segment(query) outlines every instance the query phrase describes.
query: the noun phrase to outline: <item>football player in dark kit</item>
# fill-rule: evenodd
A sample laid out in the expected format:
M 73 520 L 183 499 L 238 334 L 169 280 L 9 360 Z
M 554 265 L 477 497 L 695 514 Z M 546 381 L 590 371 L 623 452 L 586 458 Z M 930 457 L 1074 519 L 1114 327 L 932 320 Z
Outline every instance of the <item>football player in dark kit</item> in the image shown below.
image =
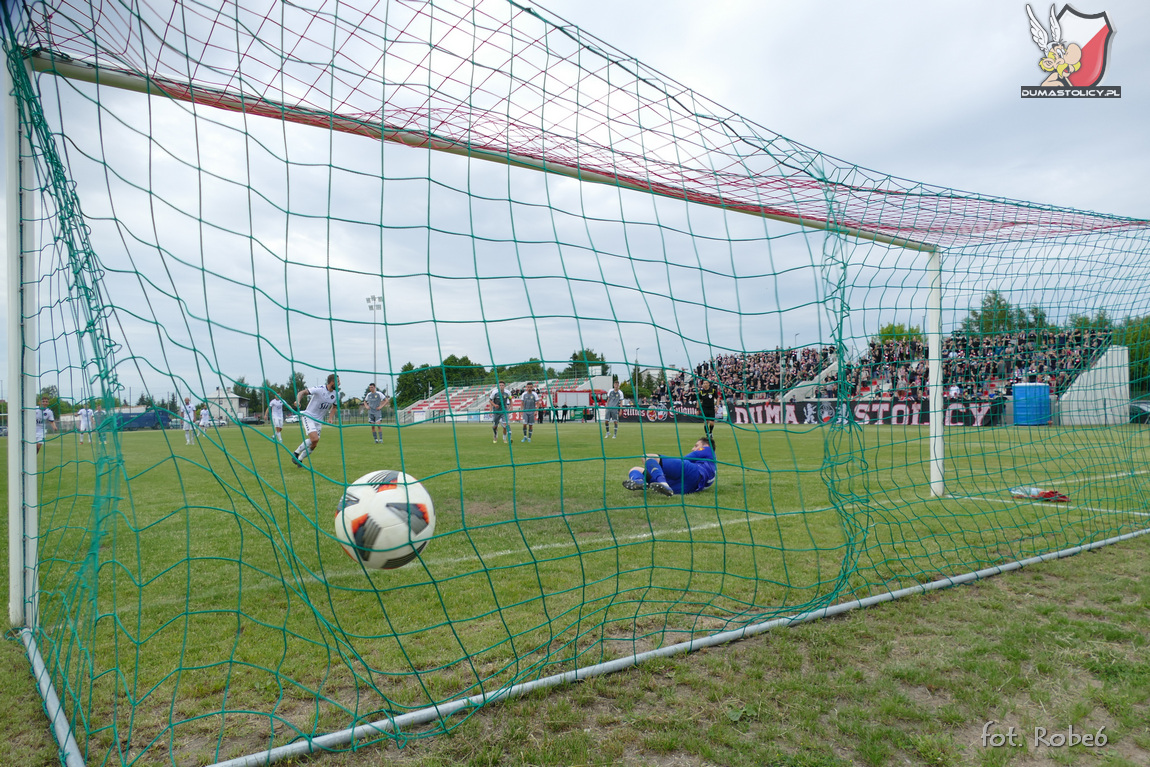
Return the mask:
M 509 442 L 509 425 L 508 421 L 511 404 L 511 394 L 506 389 L 505 381 L 500 381 L 497 388 L 492 390 L 489 394 L 492 414 L 493 436 L 493 443 L 497 443 L 499 426 L 502 421 L 504 434 L 504 442 Z
M 705 427 L 707 439 L 713 443 L 713 433 L 718 393 L 709 380 L 705 378 L 701 381 L 696 394 L 701 414 L 705 420 Z

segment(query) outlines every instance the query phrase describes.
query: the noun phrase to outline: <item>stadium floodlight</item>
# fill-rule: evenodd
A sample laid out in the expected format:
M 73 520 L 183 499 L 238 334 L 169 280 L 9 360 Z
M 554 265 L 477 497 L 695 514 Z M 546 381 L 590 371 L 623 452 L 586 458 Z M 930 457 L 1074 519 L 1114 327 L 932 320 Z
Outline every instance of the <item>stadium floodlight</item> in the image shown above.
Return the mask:
M 377 318 L 377 312 L 383 308 L 383 301 L 382 296 L 371 295 L 366 299 L 368 308 L 372 313 L 372 325 L 373 339 L 372 343 L 373 355 L 372 375 L 373 380 L 378 371 L 376 330 L 378 325 Z

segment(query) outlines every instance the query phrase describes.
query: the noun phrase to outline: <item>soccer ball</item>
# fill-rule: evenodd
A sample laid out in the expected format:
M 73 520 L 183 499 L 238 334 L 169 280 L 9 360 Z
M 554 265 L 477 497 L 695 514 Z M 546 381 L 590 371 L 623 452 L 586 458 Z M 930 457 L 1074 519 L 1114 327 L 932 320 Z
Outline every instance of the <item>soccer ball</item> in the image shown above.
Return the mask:
M 348 486 L 337 507 L 335 518 L 335 534 L 347 554 L 369 569 L 393 569 L 403 566 L 417 557 L 434 533 L 435 519 L 432 500 L 425 488 L 413 477 L 398 471 L 384 470 L 364 475 Z

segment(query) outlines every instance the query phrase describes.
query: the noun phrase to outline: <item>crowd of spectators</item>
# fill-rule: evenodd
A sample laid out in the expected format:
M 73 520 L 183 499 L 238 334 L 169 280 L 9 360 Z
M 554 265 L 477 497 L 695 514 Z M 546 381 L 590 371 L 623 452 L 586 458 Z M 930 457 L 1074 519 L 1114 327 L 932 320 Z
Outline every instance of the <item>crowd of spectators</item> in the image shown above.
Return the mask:
M 955 333 L 943 339 L 942 358 L 946 397 L 953 399 L 975 399 L 996 396 L 1010 396 L 1015 382 L 1049 383 L 1053 394 L 1062 395 L 1078 374 L 1092 365 L 1111 342 L 1110 330 L 1073 329 L 1069 330 L 1027 330 L 987 335 Z M 688 407 L 697 406 L 697 386 L 704 378 L 711 381 L 729 407 L 733 400 L 748 399 L 782 401 L 795 386 L 814 381 L 835 361 L 833 346 L 719 355 L 696 366 L 693 372 L 681 371 L 656 386 L 650 398 L 641 398 L 639 406 Z M 840 382 L 835 371 L 814 387 L 815 398 L 837 398 L 841 384 L 847 386 L 847 399 L 887 394 L 906 401 L 926 401 L 928 394 L 928 352 L 926 340 L 918 336 L 880 343 L 874 340 L 856 362 L 844 362 L 845 379 Z
M 1028 330 L 986 335 L 956 333 L 943 339 L 942 360 L 946 396 L 952 399 L 969 399 L 999 395 L 1010 396 L 1015 382 L 1049 383 L 1052 393 L 1061 395 L 1080 372 L 1091 366 L 1111 342 L 1110 330 L 1067 330 Z M 928 352 L 925 340 L 913 338 L 880 343 L 873 341 L 857 363 L 845 364 L 845 385 L 849 387 L 847 397 L 852 398 L 880 392 L 889 392 L 900 398 L 921 402 L 927 397 L 928 373 Z M 817 396 L 836 397 L 840 383 L 836 376 L 820 387 Z
M 781 398 L 788 390 L 801 383 L 814 380 L 833 358 L 835 348 L 826 346 L 737 354 L 719 355 L 695 367 L 694 374 L 696 379 L 707 378 L 723 392 L 733 393 L 741 399 Z
M 725 403 L 737 399 L 781 399 L 786 392 L 801 383 L 813 380 L 831 363 L 834 347 L 805 348 L 738 354 L 719 355 L 696 366 L 692 372 L 680 371 L 666 381 L 658 383 L 650 397 L 641 399 L 640 406 L 653 405 L 667 407 L 689 407 L 697 405 L 697 392 L 700 382 L 705 379 L 710 381 Z

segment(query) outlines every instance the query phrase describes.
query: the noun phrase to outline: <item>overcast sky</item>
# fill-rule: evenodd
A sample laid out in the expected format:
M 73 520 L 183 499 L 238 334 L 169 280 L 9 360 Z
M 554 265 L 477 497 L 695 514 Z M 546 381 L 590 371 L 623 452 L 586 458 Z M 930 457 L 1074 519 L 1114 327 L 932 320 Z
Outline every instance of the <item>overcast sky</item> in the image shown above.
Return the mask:
M 289 357 L 301 362 L 313 384 L 330 365 L 342 370 L 345 390 L 358 395 L 374 370 L 385 376 L 406 362 L 433 363 L 450 353 L 467 354 L 479 364 L 508 363 L 531 356 L 558 361 L 583 344 L 605 353 L 623 375 L 626 362 L 685 364 L 715 352 L 830 341 L 826 312 L 818 307 L 821 239 L 789 237 L 787 229 L 772 225 L 753 251 L 694 243 L 666 231 L 592 231 L 569 211 L 664 224 L 735 239 L 763 237 L 763 223 L 738 214 L 723 216 L 658 204 L 641 213 L 624 212 L 633 200 L 483 163 L 469 164 L 398 146 L 382 155 L 390 173 L 432 174 L 473 193 L 540 200 L 560 212 L 539 218 L 516 215 L 516 238 L 575 243 L 575 249 L 522 245 L 513 251 L 518 267 L 476 289 L 489 257 L 472 238 L 395 231 L 382 246 L 392 260 L 377 270 L 391 276 L 384 282 L 365 280 L 362 253 L 382 249 L 366 226 L 284 226 L 271 210 L 244 214 L 261 241 L 258 249 L 220 232 L 163 243 L 188 266 L 176 265 L 167 289 L 183 300 L 190 316 L 208 314 L 219 328 L 176 323 L 160 308 L 140 312 L 152 325 L 124 331 L 130 351 L 176 372 L 149 383 L 159 395 L 173 389 L 210 392 L 222 376 L 286 380 Z M 965 191 L 1133 217 L 1150 217 L 1147 89 L 1150 7 L 1131 0 L 1077 8 L 1084 13 L 1107 12 L 1116 31 L 1103 84 L 1123 86 L 1122 99 L 1021 99 L 1018 87 L 1042 81 L 1024 4 L 986 0 L 949 4 L 914 2 L 718 2 L 705 4 L 675 0 L 551 0 L 549 11 L 753 123 L 837 158 L 885 174 Z M 422 221 L 452 232 L 463 219 L 479 235 L 506 231 L 503 208 L 397 181 L 385 195 L 384 222 Z M 194 181 L 173 164 L 160 181 L 173 211 L 149 211 L 145 231 L 186 226 L 188 211 L 225 220 L 236 211 L 201 209 Z M 346 197 L 317 211 L 344 210 L 371 195 L 371 141 L 347 144 L 365 157 L 337 163 L 350 171 L 335 190 Z M 886 318 L 919 322 L 921 284 L 874 299 L 886 312 L 859 313 L 856 332 L 862 338 Z M 200 166 L 235 164 L 229 117 L 216 136 L 202 123 Z M 327 167 L 323 132 L 295 126 L 292 160 Z M 388 296 L 387 328 L 377 333 L 378 363 L 370 363 L 372 331 L 365 296 L 382 291 Z M 139 287 L 110 276 L 116 305 L 137 309 L 165 286 Z M 618 270 L 633 270 L 638 285 L 662 279 L 680 303 L 613 285 Z M 243 283 L 252 274 L 276 274 L 263 294 L 231 298 L 229 278 Z M 320 317 L 294 317 L 291 331 L 273 309 L 281 302 L 302 308 L 319 295 Z M 917 257 L 914 253 L 880 251 L 869 267 L 878 277 Z M 684 259 L 682 270 L 620 258 L 656 250 Z M 739 281 L 693 277 L 689 268 L 714 258 Z M 137 110 L 144 132 L 179 118 L 156 106 Z M 192 268 L 204 254 L 243 253 L 213 265 L 206 281 Z M 96 223 L 93 237 L 113 251 L 120 235 Z M 132 364 L 120 369 L 126 387 L 150 376 Z M 229 337 L 226 327 L 252 331 L 259 321 L 258 340 Z M 286 191 L 282 202 L 299 211 L 309 203 Z M 314 253 L 283 267 L 281 251 Z M 65 375 L 60 388 L 83 388 L 79 376 Z M 472 282 L 452 280 L 462 259 Z M 351 337 L 362 359 L 351 360 L 343 342 Z M 227 191 L 216 191 L 207 198 L 227 208 Z M 1063 292 L 1058 300 L 1072 308 L 1079 295 Z M 143 172 L 145 157 L 120 158 Z M 764 274 L 795 269 L 792 281 Z M 117 215 L 130 220 L 142 211 L 118 208 Z M 474 328 L 476 305 L 489 324 Z M 963 305 L 986 286 L 971 284 Z M 182 348 L 193 342 L 211 351 L 198 353 Z M 171 128 L 167 142 L 180 142 L 179 128 Z M 1033 6 L 1044 23 L 1050 6 Z M 318 145 L 314 159 L 299 145 Z M 117 130 L 105 124 L 105 146 Z M 158 343 L 170 356 L 161 364 Z

